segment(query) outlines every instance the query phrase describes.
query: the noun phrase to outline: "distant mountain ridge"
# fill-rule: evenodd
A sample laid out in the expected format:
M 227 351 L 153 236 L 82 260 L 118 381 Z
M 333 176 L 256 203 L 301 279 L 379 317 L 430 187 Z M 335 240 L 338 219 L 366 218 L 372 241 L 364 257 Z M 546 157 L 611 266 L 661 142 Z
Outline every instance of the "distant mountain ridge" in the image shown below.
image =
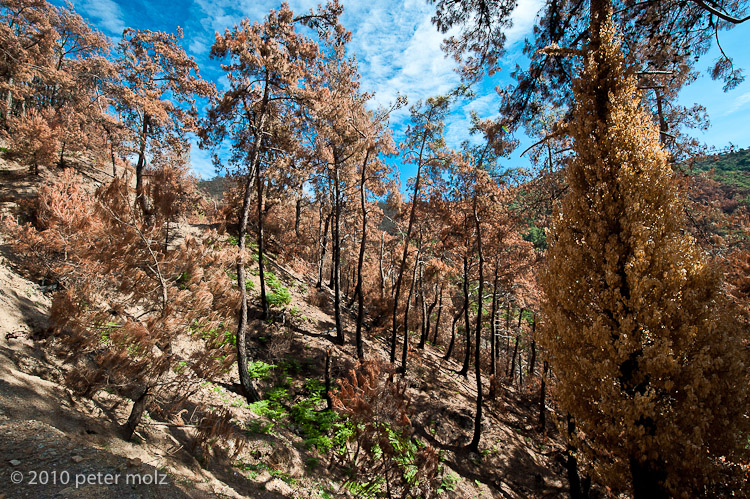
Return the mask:
M 225 191 L 229 188 L 230 184 L 229 179 L 225 176 L 217 176 L 209 180 L 202 180 L 198 181 L 198 188 L 209 197 L 218 201 L 222 199 Z

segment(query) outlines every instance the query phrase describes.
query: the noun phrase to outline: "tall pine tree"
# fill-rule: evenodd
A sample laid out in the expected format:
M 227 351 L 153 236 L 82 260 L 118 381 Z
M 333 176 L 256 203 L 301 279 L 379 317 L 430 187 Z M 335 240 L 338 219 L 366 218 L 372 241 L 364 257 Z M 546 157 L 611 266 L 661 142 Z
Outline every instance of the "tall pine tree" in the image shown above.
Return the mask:
M 735 462 L 746 449 L 748 430 L 748 395 L 747 350 L 741 343 L 738 321 L 724 306 L 716 269 L 708 263 L 683 226 L 683 203 L 652 117 L 642 109 L 634 75 L 626 69 L 617 34 L 611 22 L 606 2 L 592 2 L 591 40 L 586 51 L 582 71 L 574 86 L 576 103 L 570 128 L 576 155 L 567 168 L 569 190 L 555 219 L 542 283 L 546 321 L 541 338 L 557 378 L 556 395 L 563 413 L 573 417 L 579 431 L 572 436 L 582 460 L 590 465 L 599 480 L 615 489 L 632 488 L 633 497 L 664 497 L 705 491 L 723 458 Z

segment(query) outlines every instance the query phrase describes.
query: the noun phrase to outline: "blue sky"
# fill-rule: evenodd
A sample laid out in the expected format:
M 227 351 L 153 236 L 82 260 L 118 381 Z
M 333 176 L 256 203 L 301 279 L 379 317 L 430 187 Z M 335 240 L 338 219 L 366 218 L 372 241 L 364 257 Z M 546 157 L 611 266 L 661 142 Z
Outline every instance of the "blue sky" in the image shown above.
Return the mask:
M 400 93 L 407 96 L 410 103 L 434 95 L 446 93 L 458 84 L 453 61 L 444 57 L 440 47 L 442 37 L 430 23 L 434 8 L 424 0 L 342 0 L 345 8 L 342 22 L 353 34 L 350 50 L 357 58 L 362 76 L 362 90 L 375 93 L 373 105 L 388 104 Z M 268 10 L 280 6 L 277 0 L 77 0 L 73 7 L 105 34 L 117 40 L 125 27 L 170 31 L 183 27 L 185 49 L 200 64 L 202 76 L 215 80 L 221 90 L 221 72 L 216 61 L 209 61 L 208 54 L 216 32 L 232 26 L 243 18 L 262 21 Z M 680 103 L 686 106 L 698 101 L 707 107 L 712 127 L 696 136 L 710 146 L 721 148 L 731 143 L 741 147 L 750 147 L 750 80 L 728 93 L 722 92 L 722 83 L 704 76 L 682 92 Z M 447 125 L 446 136 L 448 144 L 456 147 L 466 139 L 470 113 L 473 109 L 483 118 L 496 116 L 498 98 L 494 88 L 509 83 L 509 71 L 503 70 L 477 87 L 477 99 L 457 105 Z M 508 33 L 508 56 L 501 63 L 503 68 L 513 68 L 525 38 L 529 34 L 542 0 L 520 0 L 514 15 L 514 26 Z M 721 35 L 722 45 L 738 66 L 750 71 L 750 21 Z M 207 153 L 194 147 L 191 153 L 194 170 L 204 178 L 213 177 L 214 170 Z M 514 156 L 502 162 L 509 167 L 528 167 L 528 159 L 517 156 L 532 141 L 521 136 L 521 145 Z M 296 12 L 312 9 L 323 0 L 289 0 L 290 7 Z M 408 116 L 407 107 L 393 115 L 392 125 L 398 138 Z M 717 57 L 718 50 L 714 49 L 699 61 L 699 68 L 705 71 Z M 411 173 L 407 166 L 402 173 L 403 180 Z

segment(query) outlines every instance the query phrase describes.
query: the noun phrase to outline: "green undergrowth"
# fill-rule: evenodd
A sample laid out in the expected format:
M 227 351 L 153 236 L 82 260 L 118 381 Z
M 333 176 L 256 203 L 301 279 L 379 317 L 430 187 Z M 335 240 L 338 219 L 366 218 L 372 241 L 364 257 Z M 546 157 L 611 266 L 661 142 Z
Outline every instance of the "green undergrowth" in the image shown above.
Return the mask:
M 290 291 L 273 272 L 265 272 L 264 274 L 267 287 L 267 292 L 266 297 L 267 301 L 270 306 L 285 309 L 291 302 L 292 295 Z M 251 292 L 255 290 L 255 285 L 250 278 L 245 278 L 245 288 L 247 292 Z M 231 270 L 227 270 L 225 274 L 236 284 L 237 274 Z M 256 276 L 259 274 L 257 268 L 247 270 L 249 274 Z
M 244 427 L 253 433 L 274 434 L 277 428 L 287 428 L 295 432 L 303 439 L 304 445 L 307 449 L 323 453 L 330 451 L 333 446 L 333 437 L 339 418 L 337 414 L 325 408 L 325 388 L 319 380 L 306 377 L 301 383 L 295 382 L 294 377 L 299 375 L 308 367 L 295 358 L 289 357 L 275 365 L 260 361 L 250 362 L 249 373 L 252 379 L 262 382 L 274 381 L 265 394 L 265 399 L 249 404 L 248 408 L 261 418 L 246 422 Z
M 304 450 L 305 475 L 313 484 L 291 476 L 284 469 L 261 455 L 233 462 L 233 466 L 251 480 L 256 481 L 262 472 L 285 482 L 294 488 L 303 487 L 319 487 L 323 497 L 334 492 L 329 491 L 330 481 L 323 484 L 317 480 L 323 460 L 330 461 L 343 475 L 337 473 L 339 485 L 357 497 L 382 497 L 389 485 L 384 477 L 377 473 L 372 477 L 367 464 L 387 460 L 391 469 L 390 480 L 397 474 L 399 483 L 416 488 L 419 477 L 419 453 L 426 445 L 410 433 L 384 422 L 378 425 L 388 442 L 357 451 L 363 431 L 367 431 L 364 425 L 358 425 L 347 417 L 327 409 L 325 386 L 320 380 L 310 376 L 314 360 L 288 356 L 272 364 L 261 360 L 250 362 L 248 372 L 263 394 L 263 400 L 249 404 L 239 397 L 235 397 L 220 386 L 213 384 L 212 389 L 224 404 L 249 410 L 257 416 L 238 421 L 252 441 L 254 435 L 266 435 L 272 439 L 273 445 L 293 445 Z M 434 491 L 441 494 L 454 490 L 459 479 L 457 475 L 447 473 L 441 461 Z M 407 493 L 404 497 L 418 497 Z
M 283 285 L 276 275 L 270 272 L 265 272 L 265 279 L 270 291 L 267 295 L 267 300 L 269 305 L 277 307 L 284 307 L 291 302 L 291 294 L 288 288 Z
M 298 481 L 285 471 L 271 467 L 265 463 L 250 464 L 242 461 L 237 461 L 232 465 L 236 468 L 248 472 L 247 477 L 251 480 L 256 480 L 260 472 L 267 471 L 271 477 L 280 479 L 290 485 L 297 485 Z

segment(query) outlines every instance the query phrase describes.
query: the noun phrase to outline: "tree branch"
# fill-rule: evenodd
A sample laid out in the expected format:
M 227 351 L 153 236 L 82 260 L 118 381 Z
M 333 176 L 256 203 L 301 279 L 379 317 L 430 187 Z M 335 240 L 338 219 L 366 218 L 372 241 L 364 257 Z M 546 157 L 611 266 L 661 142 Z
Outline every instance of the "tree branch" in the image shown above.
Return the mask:
M 719 10 L 710 4 L 717 5 L 711 0 L 694 0 L 692 1 L 705 10 L 716 16 L 722 20 L 734 24 L 740 24 L 750 20 L 750 15 L 743 18 L 737 18 Z

